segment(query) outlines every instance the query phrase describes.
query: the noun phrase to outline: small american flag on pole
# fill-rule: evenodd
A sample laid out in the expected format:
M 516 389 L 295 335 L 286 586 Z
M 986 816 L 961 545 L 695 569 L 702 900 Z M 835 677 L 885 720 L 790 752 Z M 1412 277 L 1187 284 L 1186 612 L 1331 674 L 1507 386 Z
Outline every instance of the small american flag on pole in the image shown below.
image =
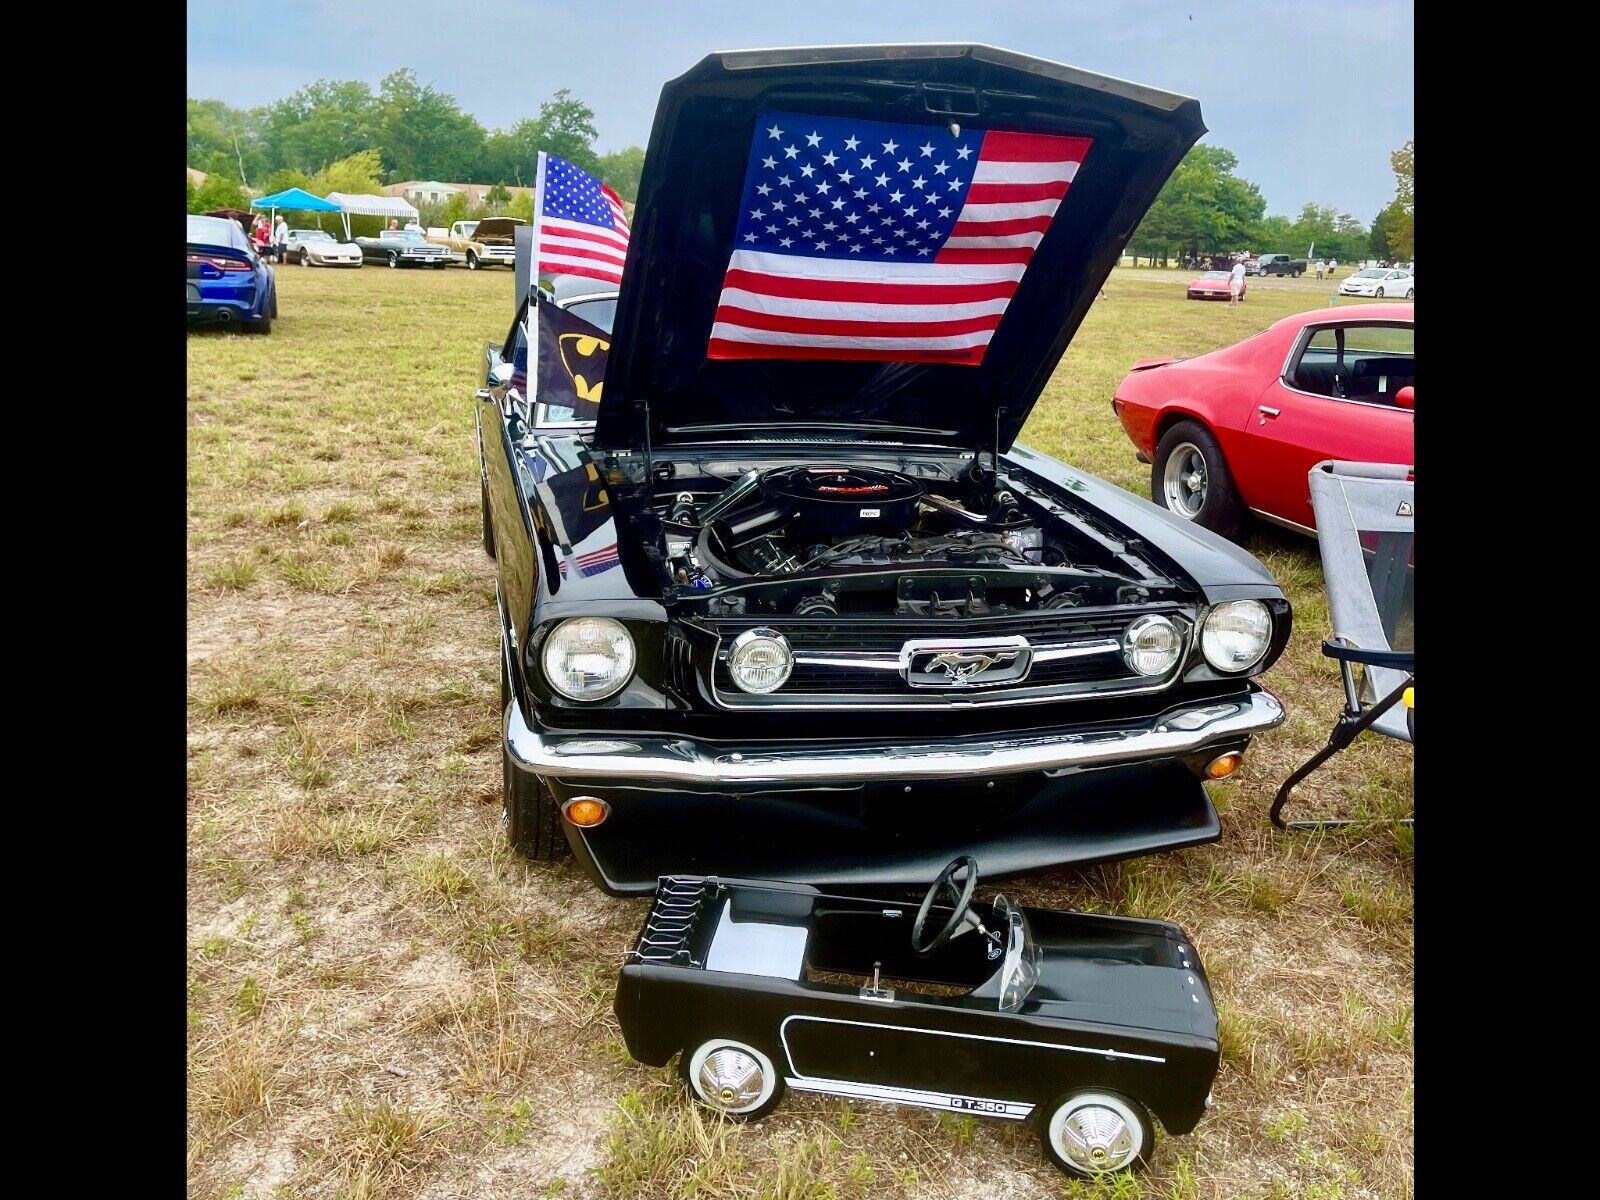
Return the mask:
M 709 359 L 852 359 L 979 364 L 1016 288 L 1092 144 L 1089 138 L 870 121 L 764 110 L 757 118 L 733 250 L 716 311 L 708 352 Z
M 620 197 L 597 178 L 561 158 L 540 151 L 536 190 L 535 236 L 539 275 L 580 275 L 620 285 L 630 232 Z

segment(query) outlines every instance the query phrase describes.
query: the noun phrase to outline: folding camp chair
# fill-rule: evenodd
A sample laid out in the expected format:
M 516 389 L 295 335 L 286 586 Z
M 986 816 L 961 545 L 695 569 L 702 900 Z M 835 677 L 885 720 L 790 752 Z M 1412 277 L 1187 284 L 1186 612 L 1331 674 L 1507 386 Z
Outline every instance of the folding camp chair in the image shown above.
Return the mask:
M 1414 584 L 1414 484 L 1410 467 L 1382 464 L 1323 461 L 1308 474 L 1334 635 L 1323 642 L 1323 653 L 1339 662 L 1346 703 L 1325 747 L 1292 774 L 1279 789 L 1270 810 L 1270 821 L 1281 830 L 1346 828 L 1355 822 L 1343 820 L 1285 822 L 1280 814 L 1293 788 L 1367 729 L 1414 744 L 1414 642 L 1411 598 Z M 1358 683 L 1354 667 L 1362 666 L 1364 675 Z

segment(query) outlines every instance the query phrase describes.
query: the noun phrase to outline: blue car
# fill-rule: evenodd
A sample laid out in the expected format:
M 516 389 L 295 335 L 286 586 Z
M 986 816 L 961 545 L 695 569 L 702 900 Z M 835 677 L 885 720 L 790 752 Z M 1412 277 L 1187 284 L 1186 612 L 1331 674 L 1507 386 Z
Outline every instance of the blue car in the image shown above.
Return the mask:
M 272 320 L 278 315 L 274 273 L 255 250 L 237 223 L 230 219 L 190 214 L 187 219 L 187 315 L 190 320 L 229 323 L 237 321 L 262 334 L 270 333 Z

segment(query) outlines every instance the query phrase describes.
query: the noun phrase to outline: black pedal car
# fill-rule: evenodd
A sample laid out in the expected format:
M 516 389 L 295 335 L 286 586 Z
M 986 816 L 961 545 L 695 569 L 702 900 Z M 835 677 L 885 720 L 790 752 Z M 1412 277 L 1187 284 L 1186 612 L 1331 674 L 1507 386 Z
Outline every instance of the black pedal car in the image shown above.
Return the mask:
M 1154 1146 L 1153 1114 L 1171 1134 L 1192 1131 L 1208 1106 L 1220 1058 L 1216 1014 L 1196 948 L 1176 925 L 1155 921 L 1020 908 L 1001 894 L 990 904 L 973 904 L 978 864 L 966 856 L 947 865 L 921 904 L 830 894 L 803 884 L 682 876 L 661 878 L 648 919 L 621 972 L 614 1004 L 631 1056 L 659 1067 L 681 1052 L 680 1068 L 695 1097 L 731 1117 L 752 1118 L 768 1112 L 788 1088 L 1016 1120 L 1036 1119 L 1046 1155 L 1067 1173 L 1092 1176 L 1142 1165 Z

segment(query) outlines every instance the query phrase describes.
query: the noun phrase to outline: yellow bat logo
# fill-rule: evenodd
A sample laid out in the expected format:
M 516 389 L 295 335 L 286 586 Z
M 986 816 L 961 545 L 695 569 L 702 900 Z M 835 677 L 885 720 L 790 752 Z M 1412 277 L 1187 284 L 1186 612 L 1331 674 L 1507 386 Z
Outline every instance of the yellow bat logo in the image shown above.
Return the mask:
M 603 373 L 604 363 L 592 364 L 584 361 L 609 351 L 609 342 L 596 336 L 581 334 L 561 334 L 558 339 L 562 366 L 572 381 L 579 399 L 596 404 L 600 403 L 603 387 L 603 378 L 598 378 L 591 384 L 583 371 L 596 369 Z

